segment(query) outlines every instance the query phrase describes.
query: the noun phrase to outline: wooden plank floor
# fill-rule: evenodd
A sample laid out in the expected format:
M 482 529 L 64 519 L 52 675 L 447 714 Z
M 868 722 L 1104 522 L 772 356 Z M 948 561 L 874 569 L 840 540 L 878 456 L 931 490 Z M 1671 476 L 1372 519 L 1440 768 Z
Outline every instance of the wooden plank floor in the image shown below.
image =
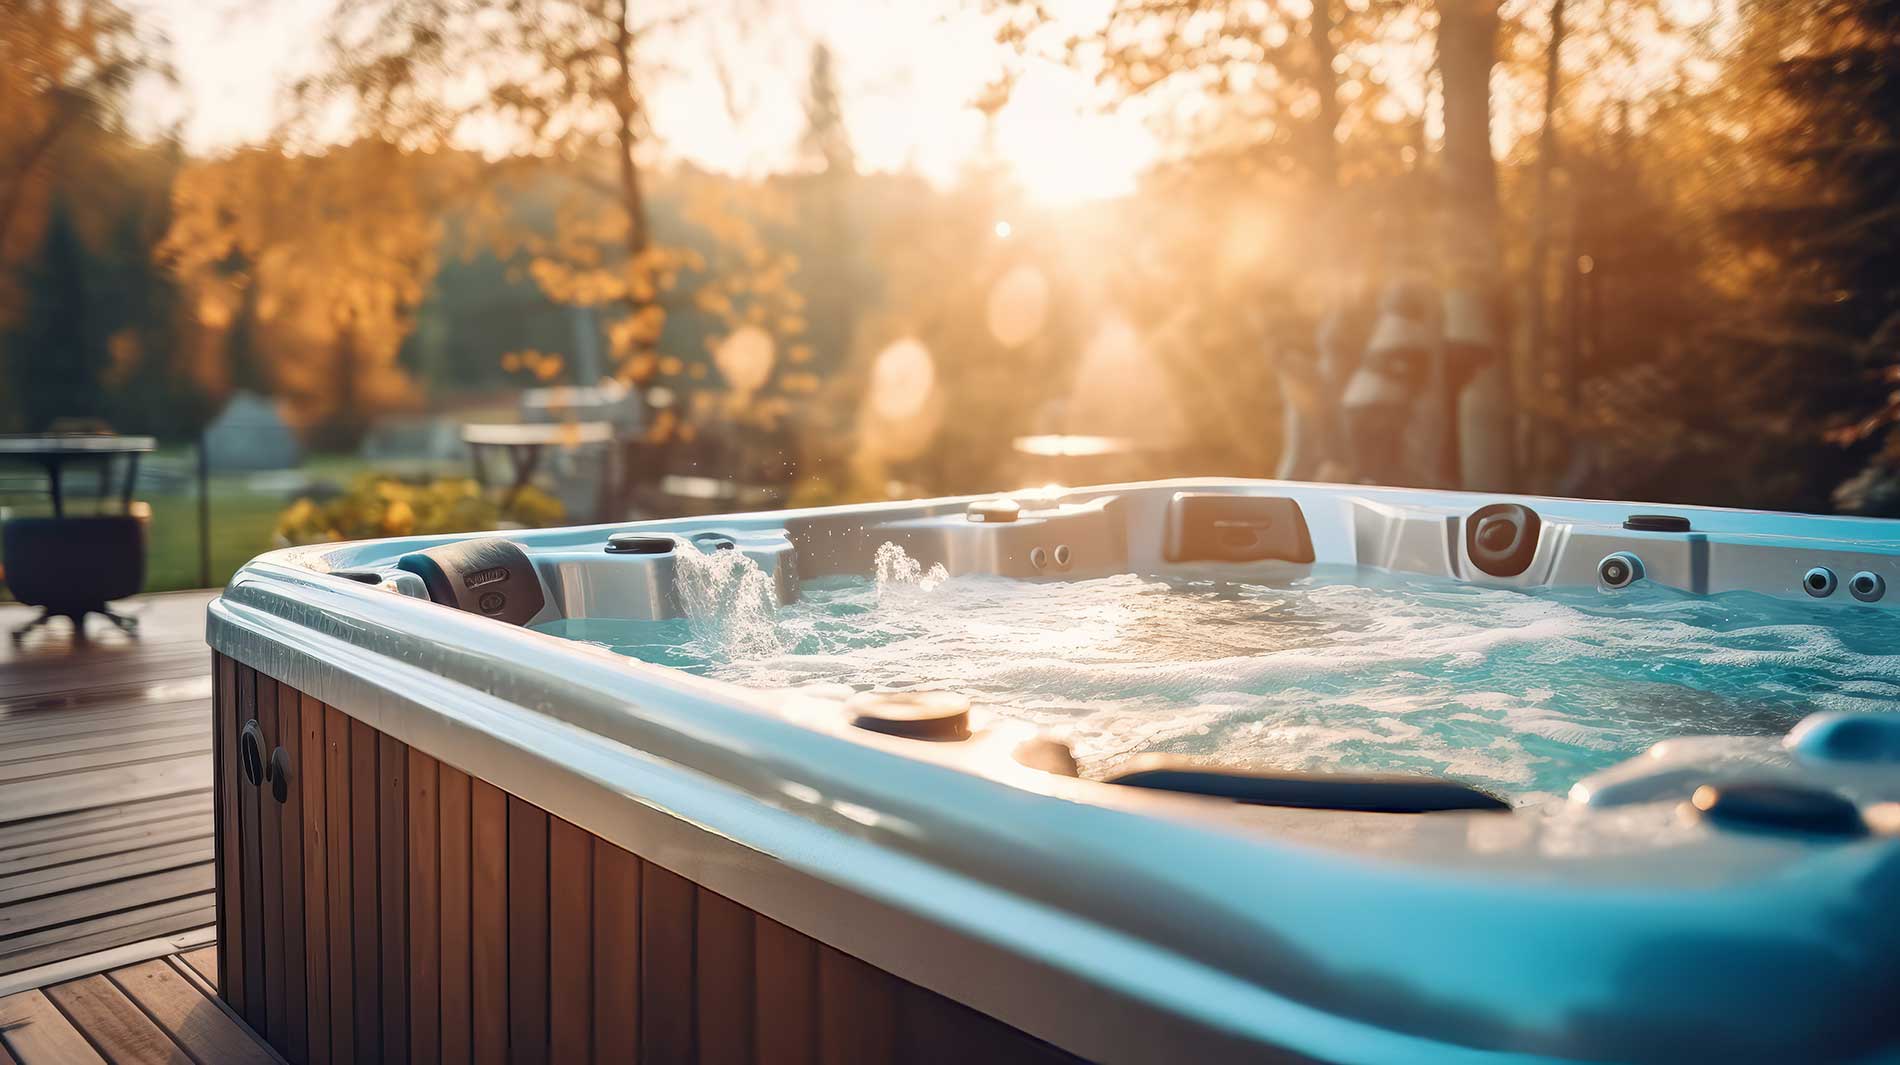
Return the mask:
M 19 648 L 0 638 L 0 977 L 137 942 L 168 937 L 214 924 L 211 794 L 211 657 L 204 643 L 205 609 L 215 591 L 142 596 L 122 608 L 141 617 L 139 638 L 128 638 L 101 619 L 92 619 L 90 642 L 76 643 L 63 619 L 37 630 Z M 0 631 L 9 631 L 37 613 L 19 605 L 0 606 Z
M 281 1061 L 215 999 L 216 947 L 209 947 L 117 967 L 100 973 L 0 997 L 0 1063 L 24 1065 L 224 1065 L 271 1065 Z

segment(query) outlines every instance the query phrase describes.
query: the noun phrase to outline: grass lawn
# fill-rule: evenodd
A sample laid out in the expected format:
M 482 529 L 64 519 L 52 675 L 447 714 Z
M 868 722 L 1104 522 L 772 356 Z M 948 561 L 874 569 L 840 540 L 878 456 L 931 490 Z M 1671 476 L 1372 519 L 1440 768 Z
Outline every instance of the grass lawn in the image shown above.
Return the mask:
M 271 536 L 278 516 L 290 502 L 280 497 L 239 491 L 219 492 L 218 478 L 214 478 L 210 512 L 211 548 L 210 586 L 222 586 L 241 565 L 272 547 Z M 202 587 L 200 554 L 198 501 L 195 493 L 150 496 L 152 519 L 148 529 L 148 561 L 145 591 L 161 591 Z

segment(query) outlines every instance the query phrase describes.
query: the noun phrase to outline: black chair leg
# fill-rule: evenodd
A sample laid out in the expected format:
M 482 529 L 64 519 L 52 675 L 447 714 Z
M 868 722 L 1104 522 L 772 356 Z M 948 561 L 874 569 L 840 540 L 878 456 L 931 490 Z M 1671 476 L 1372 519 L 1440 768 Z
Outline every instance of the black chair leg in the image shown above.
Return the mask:
M 135 638 L 138 634 L 138 618 L 120 614 L 105 606 L 95 611 L 116 625 L 123 632 Z
M 18 646 L 29 632 L 46 624 L 56 615 L 51 610 L 43 609 L 41 614 L 24 624 L 13 629 L 10 634 L 13 643 Z

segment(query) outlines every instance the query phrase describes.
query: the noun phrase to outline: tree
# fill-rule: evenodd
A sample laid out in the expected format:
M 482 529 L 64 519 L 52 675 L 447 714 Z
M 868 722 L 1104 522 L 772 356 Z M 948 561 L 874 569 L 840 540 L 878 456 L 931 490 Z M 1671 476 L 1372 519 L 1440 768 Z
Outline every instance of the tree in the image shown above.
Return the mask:
M 812 369 L 821 372 L 837 369 L 850 349 L 870 270 L 862 261 L 863 241 L 855 205 L 860 184 L 854 152 L 845 122 L 831 50 L 821 42 L 812 48 L 805 105 L 806 127 L 801 139 L 802 162 L 814 172 L 789 179 L 800 208 L 798 227 L 784 237 L 796 240 L 800 253 L 802 286 L 809 294 L 807 342 L 816 355 Z
M 650 197 L 658 151 L 646 103 L 655 83 L 670 71 L 663 56 L 681 51 L 683 27 L 703 12 L 705 5 L 683 2 L 642 7 L 625 0 L 344 0 L 331 26 L 328 69 L 298 87 L 304 118 L 296 132 L 308 139 L 341 104 L 362 135 L 430 153 L 478 146 L 491 163 L 473 172 L 462 196 L 480 201 L 475 235 L 505 259 L 524 258 L 530 275 L 557 303 L 613 310 L 606 331 L 622 377 L 644 387 L 686 372 L 687 362 L 658 350 L 670 314 L 680 309 L 667 294 L 690 283 L 692 310 L 719 319 L 733 334 L 747 326 L 772 330 L 782 343 L 791 325 L 802 329 L 799 300 L 787 282 L 797 263 L 760 241 L 746 205 L 733 209 L 735 186 L 712 189 L 684 201 L 684 219 L 718 238 L 728 252 L 717 264 L 690 246 L 657 239 Z M 551 227 L 521 218 L 515 206 L 530 190 L 559 190 Z M 524 352 L 523 365 L 559 366 L 558 355 Z
M 93 289 L 96 322 L 108 331 L 107 343 L 112 362 L 106 377 L 113 426 L 121 431 L 195 436 L 215 412 L 201 382 L 190 372 L 189 329 L 177 280 L 157 261 L 158 249 L 170 226 L 172 181 L 182 165 L 174 144 L 142 149 L 143 158 L 128 160 L 118 170 L 122 183 L 117 200 L 106 205 L 111 214 L 96 248 Z
M 1755 139 L 1767 149 L 1754 178 L 1753 202 L 1733 213 L 1730 222 L 1745 247 L 1770 258 L 1774 268 L 1761 274 L 1764 312 L 1748 321 L 1737 337 L 1782 386 L 1780 406 L 1791 432 L 1811 437 L 1820 429 L 1845 450 L 1825 468 L 1864 467 L 1840 499 L 1847 506 L 1900 514 L 1889 484 L 1900 478 L 1900 292 L 1893 279 L 1900 276 L 1900 196 L 1900 7 L 1877 0 L 1827 0 L 1797 9 L 1752 8 L 1751 32 L 1775 59 L 1769 66 L 1769 107 Z
M 35 185 L 44 182 L 45 169 L 62 139 L 84 124 L 114 124 L 126 90 L 142 74 L 168 74 L 162 57 L 127 10 L 110 0 L 11 0 L 0 7 L 0 114 L 6 117 L 0 124 L 0 264 L 8 260 L 10 240 Z
M 328 69 L 298 86 L 305 122 L 320 121 L 340 102 L 362 135 L 432 152 L 479 144 L 496 162 L 471 176 L 480 184 L 464 193 L 483 196 L 487 238 L 507 259 L 522 251 L 533 259 L 533 276 L 556 301 L 586 306 L 619 305 L 625 312 L 611 334 L 617 356 L 635 379 L 650 379 L 665 316 L 658 299 L 691 261 L 654 245 L 648 197 L 651 127 L 645 104 L 655 66 L 642 54 L 654 35 L 677 26 L 691 13 L 687 5 L 641 11 L 629 0 L 344 0 L 331 22 Z M 567 164 L 563 199 L 552 235 L 521 226 L 509 202 L 545 179 L 552 160 Z
M 1505 306 L 1498 180 L 1491 152 L 1490 87 L 1501 23 L 1495 0 L 1445 0 L 1424 11 L 1412 5 L 1240 0 L 1117 0 L 1101 29 L 1069 41 L 1065 57 L 1131 96 L 1192 98 L 1198 123 L 1182 133 L 1192 160 L 1159 180 L 1203 185 L 1212 169 L 1231 168 L 1236 185 L 1262 174 L 1278 180 L 1254 182 L 1280 206 L 1271 236 L 1299 252 L 1301 277 L 1256 276 L 1256 298 L 1282 303 L 1257 319 L 1274 325 L 1254 342 L 1255 358 L 1310 361 L 1319 322 L 1348 312 L 1367 290 L 1398 281 L 1434 280 L 1445 293 L 1449 364 L 1434 374 L 1431 422 L 1449 445 L 1461 393 L 1469 439 L 1464 453 L 1491 461 L 1469 464 L 1463 479 L 1498 488 L 1511 481 L 1512 413 L 1507 377 L 1499 368 Z M 1444 134 L 1434 194 L 1424 196 L 1425 93 L 1433 53 L 1442 89 Z M 1005 36 L 1027 47 L 1049 27 L 1043 7 L 1023 0 Z M 1447 454 L 1430 476 L 1457 481 L 1457 463 Z M 1203 294 L 1182 291 L 1182 303 L 1203 302 Z M 1268 283 L 1285 286 L 1292 298 L 1264 290 Z M 1335 407 L 1336 395 L 1316 402 Z
M 1491 144 L 1491 75 L 1496 62 L 1500 22 L 1496 0 L 1440 0 L 1438 6 L 1438 64 L 1443 86 L 1444 140 L 1441 167 L 1446 340 L 1448 365 L 1440 372 L 1450 378 L 1439 386 L 1458 390 L 1459 487 L 1499 490 L 1515 487 L 1516 428 L 1508 357 L 1503 342 L 1507 297 L 1504 289 L 1502 231 L 1497 172 Z
M 856 171 L 855 156 L 844 120 L 841 100 L 835 78 L 834 59 L 829 46 L 820 41 L 812 47 L 805 110 L 807 125 L 801 142 L 806 164 L 827 175 L 846 176 Z
M 412 391 L 396 360 L 433 275 L 444 233 L 438 207 L 446 189 L 459 186 L 470 161 L 461 156 L 406 151 L 386 141 L 360 140 L 317 154 L 287 155 L 271 147 L 250 148 L 185 170 L 176 182 L 174 215 L 160 254 L 192 294 L 199 319 L 226 336 L 226 360 L 239 360 L 218 376 L 241 385 L 259 377 L 289 402 L 295 422 L 307 426 L 333 424 L 346 445 L 377 412 L 406 404 Z
M 59 418 L 100 418 L 107 414 L 103 384 L 111 359 L 98 317 L 103 310 L 92 292 L 89 254 L 64 203 L 54 201 L 38 255 L 23 278 L 26 313 L 7 338 L 9 387 L 27 431 L 42 431 Z

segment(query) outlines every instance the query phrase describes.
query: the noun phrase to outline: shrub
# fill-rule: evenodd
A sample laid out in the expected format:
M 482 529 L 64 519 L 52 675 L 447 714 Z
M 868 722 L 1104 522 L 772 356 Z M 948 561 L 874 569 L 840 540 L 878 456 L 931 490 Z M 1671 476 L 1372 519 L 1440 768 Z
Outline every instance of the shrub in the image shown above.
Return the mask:
M 274 538 L 283 546 L 383 537 L 488 530 L 504 524 L 533 527 L 559 524 L 565 516 L 561 502 L 531 486 L 523 488 L 506 509 L 488 496 L 473 478 L 445 478 L 424 483 L 412 482 L 387 474 L 366 474 L 353 482 L 348 492 L 322 503 L 301 497 L 278 518 Z

